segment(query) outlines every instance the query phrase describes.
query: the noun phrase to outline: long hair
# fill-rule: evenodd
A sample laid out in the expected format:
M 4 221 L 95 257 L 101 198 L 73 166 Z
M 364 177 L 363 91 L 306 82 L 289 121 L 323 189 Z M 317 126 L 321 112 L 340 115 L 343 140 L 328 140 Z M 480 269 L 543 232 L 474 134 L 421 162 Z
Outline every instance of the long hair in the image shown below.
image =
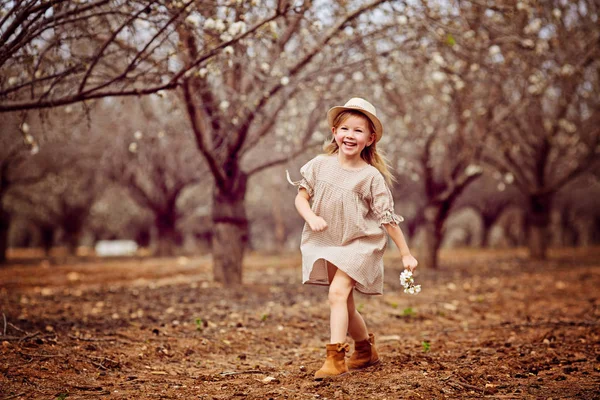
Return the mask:
M 396 180 L 390 171 L 388 162 L 384 155 L 377 151 L 375 140 L 371 145 L 364 148 L 360 155 L 363 160 L 377 169 L 383 176 L 390 187 Z M 368 123 L 371 133 L 375 133 L 375 128 L 371 120 L 361 112 L 353 110 L 345 110 L 336 117 L 333 122 L 333 127 L 337 129 L 343 122 L 351 116 L 356 116 L 364 118 Z M 325 142 L 323 149 L 326 155 L 331 155 L 338 153 L 339 147 L 334 137 L 332 139 Z

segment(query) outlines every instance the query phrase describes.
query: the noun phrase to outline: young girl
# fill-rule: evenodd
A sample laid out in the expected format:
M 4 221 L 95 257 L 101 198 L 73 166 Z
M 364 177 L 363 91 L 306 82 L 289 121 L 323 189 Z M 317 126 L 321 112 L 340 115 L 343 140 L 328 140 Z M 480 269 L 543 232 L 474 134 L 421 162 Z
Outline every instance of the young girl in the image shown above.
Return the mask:
M 398 223 L 404 219 L 395 214 L 392 196 L 387 184 L 391 183 L 392 177 L 383 158 L 377 153 L 376 144 L 382 137 L 383 128 L 373 105 L 361 98 L 352 98 L 345 105 L 331 108 L 326 116 L 333 135 L 330 143 L 325 146 L 325 154 L 317 156 L 301 168 L 302 180 L 290 183 L 300 187 L 294 203 L 297 209 L 306 222 L 302 235 L 301 248 L 303 259 L 303 283 L 323 285 L 329 285 L 330 327 L 330 344 L 326 345 L 327 358 L 322 368 L 315 373 L 315 379 L 344 374 L 350 369 L 360 369 L 379 363 L 373 334 L 369 333 L 362 317 L 356 309 L 352 289 L 368 295 L 380 295 L 383 291 L 383 254 L 387 242 L 386 231 L 401 251 L 403 265 L 412 271 L 417 267 L 417 261 L 411 254 Z M 355 351 L 346 363 L 345 354 L 350 348 L 345 339 L 348 333 L 355 342 Z M 309 202 L 312 198 L 312 208 Z

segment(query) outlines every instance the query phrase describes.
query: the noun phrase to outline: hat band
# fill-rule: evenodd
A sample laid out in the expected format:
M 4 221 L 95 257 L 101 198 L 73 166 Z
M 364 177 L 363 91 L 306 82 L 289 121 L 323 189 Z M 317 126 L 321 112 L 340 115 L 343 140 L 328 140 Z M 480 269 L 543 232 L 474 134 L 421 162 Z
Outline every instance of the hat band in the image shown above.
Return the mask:
M 345 108 L 357 108 L 368 112 L 376 116 L 376 114 L 374 112 L 367 109 L 359 105 L 346 105 Z

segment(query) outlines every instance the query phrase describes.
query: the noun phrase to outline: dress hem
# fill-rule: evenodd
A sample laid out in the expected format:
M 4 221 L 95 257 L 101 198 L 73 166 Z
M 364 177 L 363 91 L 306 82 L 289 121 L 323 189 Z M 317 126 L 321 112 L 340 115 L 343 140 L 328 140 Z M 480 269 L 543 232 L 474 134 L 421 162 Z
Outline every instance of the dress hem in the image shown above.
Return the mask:
M 325 286 L 330 286 L 330 283 L 323 283 L 311 281 L 304 281 L 303 284 L 306 285 Z M 383 295 L 383 293 L 370 293 L 362 291 L 355 286 L 354 285 L 354 290 L 355 290 L 364 295 L 375 296 L 379 295 Z

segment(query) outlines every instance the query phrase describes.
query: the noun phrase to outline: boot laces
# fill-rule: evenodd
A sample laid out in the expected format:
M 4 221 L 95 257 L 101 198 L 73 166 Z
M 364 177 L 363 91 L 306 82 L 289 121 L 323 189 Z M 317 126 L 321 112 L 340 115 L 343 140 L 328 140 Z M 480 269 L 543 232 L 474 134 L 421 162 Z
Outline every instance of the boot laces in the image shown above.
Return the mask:
M 350 350 L 350 345 L 347 343 L 337 343 L 337 347 L 336 351 L 339 352 L 343 350 L 347 352 Z

